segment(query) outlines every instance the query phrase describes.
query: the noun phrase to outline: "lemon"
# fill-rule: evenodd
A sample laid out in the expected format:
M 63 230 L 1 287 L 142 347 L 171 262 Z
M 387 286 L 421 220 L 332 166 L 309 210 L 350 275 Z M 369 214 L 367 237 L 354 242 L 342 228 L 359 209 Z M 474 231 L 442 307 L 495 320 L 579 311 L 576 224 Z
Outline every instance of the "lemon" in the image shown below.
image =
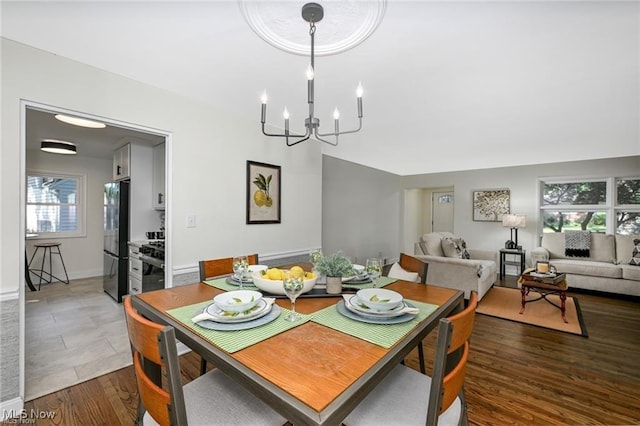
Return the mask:
M 266 193 L 262 190 L 257 190 L 254 194 L 254 200 L 255 204 L 261 207 L 267 204 L 268 199 Z
M 304 276 L 304 270 L 299 266 L 292 266 L 294 267 L 290 268 L 290 272 L 294 274 Z
M 273 205 L 273 201 L 271 197 L 266 197 L 265 206 L 267 207 L 271 207 Z
M 277 268 L 272 268 L 267 271 L 267 274 L 270 280 L 282 280 L 282 276 L 283 274 L 281 270 Z
M 305 275 L 305 279 L 311 279 L 315 278 L 315 274 L 312 272 L 306 272 Z

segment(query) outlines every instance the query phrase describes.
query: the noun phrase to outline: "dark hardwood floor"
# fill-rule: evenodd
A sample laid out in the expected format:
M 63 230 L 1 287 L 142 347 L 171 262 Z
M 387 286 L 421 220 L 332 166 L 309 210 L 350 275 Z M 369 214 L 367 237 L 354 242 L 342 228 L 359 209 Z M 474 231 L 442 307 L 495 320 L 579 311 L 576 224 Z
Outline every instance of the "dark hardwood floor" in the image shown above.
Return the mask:
M 586 338 L 477 314 L 465 384 L 469 422 L 473 425 L 581 425 L 589 424 L 616 425 L 640 425 L 640 301 L 576 292 L 569 294 L 578 298 L 589 334 Z M 25 409 L 28 416 L 32 411 L 53 413 L 53 420 L 41 419 L 31 423 L 41 425 L 133 425 L 137 407 L 137 391 L 132 366 L 26 403 Z M 199 356 L 189 353 L 181 357 L 184 381 L 190 380 L 198 374 Z M 431 335 L 425 341 L 428 358 L 433 354 L 435 335 Z M 418 369 L 416 353 L 412 353 L 406 364 Z M 8 421 L 2 424 L 16 424 Z

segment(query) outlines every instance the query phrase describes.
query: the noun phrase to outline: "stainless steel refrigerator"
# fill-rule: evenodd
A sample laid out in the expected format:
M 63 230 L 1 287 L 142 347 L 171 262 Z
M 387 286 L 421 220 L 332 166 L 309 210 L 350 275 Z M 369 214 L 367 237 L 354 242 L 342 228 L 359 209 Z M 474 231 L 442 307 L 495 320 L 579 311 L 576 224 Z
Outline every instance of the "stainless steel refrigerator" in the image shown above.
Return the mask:
M 129 229 L 129 181 L 105 183 L 104 193 L 104 261 L 103 290 L 119 303 L 122 302 L 122 297 L 128 293 L 128 251 Z

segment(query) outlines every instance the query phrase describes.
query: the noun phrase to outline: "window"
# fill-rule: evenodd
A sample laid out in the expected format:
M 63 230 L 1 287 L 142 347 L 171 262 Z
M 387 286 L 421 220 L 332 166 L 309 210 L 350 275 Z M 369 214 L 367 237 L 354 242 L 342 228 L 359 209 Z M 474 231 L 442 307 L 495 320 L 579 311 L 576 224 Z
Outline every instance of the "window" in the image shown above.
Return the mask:
M 541 182 L 541 214 L 543 226 L 543 232 L 563 232 L 569 230 L 587 230 L 591 232 L 610 233 L 629 235 L 640 234 L 640 178 L 608 178 L 568 181 L 570 180 L 558 181 L 545 180 Z
M 27 233 L 33 233 L 48 236 L 52 234 L 59 236 L 75 236 L 84 235 L 84 225 L 82 220 L 84 208 L 82 202 L 83 176 L 63 175 L 55 173 L 43 173 L 29 172 L 27 178 L 27 194 L 26 219 Z

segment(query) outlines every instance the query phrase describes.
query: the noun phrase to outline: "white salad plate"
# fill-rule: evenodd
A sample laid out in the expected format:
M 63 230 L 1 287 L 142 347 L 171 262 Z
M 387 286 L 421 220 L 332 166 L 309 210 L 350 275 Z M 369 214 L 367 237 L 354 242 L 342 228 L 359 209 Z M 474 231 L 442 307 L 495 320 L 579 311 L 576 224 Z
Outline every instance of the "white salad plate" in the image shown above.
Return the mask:
M 214 303 L 208 305 L 205 309 L 206 313 L 212 316 L 212 321 L 223 323 L 234 323 L 250 321 L 265 315 L 271 310 L 273 304 L 267 302 L 262 298 L 254 307 L 247 311 L 241 312 L 231 312 L 222 310 L 219 306 Z

